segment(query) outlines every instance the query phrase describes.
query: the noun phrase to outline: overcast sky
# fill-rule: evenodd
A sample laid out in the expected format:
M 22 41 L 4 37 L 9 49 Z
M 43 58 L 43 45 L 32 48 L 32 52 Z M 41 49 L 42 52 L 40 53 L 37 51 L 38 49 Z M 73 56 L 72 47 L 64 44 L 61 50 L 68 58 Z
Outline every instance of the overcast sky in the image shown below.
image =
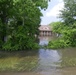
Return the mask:
M 48 7 L 48 8 L 45 12 L 43 9 L 41 12 L 43 13 L 43 17 L 41 17 L 41 25 L 47 25 L 51 23 L 52 22 L 59 21 L 59 18 L 57 18 L 59 13 L 60 13 L 59 10 L 61 10 L 64 6 L 63 0 L 51 0 L 51 2 L 49 2 Z

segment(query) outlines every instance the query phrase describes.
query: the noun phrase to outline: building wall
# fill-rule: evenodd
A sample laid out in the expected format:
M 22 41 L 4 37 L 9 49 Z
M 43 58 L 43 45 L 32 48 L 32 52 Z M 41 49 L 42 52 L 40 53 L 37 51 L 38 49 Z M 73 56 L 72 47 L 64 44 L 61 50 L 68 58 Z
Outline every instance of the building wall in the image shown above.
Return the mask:
M 48 25 L 42 25 L 39 27 L 40 35 L 46 36 L 44 35 L 51 36 L 52 34 L 52 28 Z
M 40 35 L 47 36 L 51 36 L 52 35 L 52 31 L 40 31 Z

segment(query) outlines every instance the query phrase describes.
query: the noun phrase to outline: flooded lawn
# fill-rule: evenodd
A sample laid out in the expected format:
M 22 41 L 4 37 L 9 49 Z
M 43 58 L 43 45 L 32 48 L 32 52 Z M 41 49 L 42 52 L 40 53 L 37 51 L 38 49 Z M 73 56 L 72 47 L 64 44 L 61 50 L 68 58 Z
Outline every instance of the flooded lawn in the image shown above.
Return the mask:
M 29 71 L 33 70 L 36 65 L 38 61 L 38 56 L 37 55 L 38 51 L 19 51 L 17 52 L 0 52 L 0 69 L 1 73 L 3 71 L 18 71 L 16 72 L 23 71 L 21 72 L 25 71 Z
M 3 51 L 5 52 L 0 52 L 0 75 L 76 75 L 76 48 L 69 48 L 65 49 L 56 50 L 48 49 L 42 49 L 31 51 L 25 51 L 11 52 L 7 52 Z M 48 38 L 47 40 L 46 38 L 46 40 L 42 38 L 41 37 L 42 41 L 40 41 L 40 45 L 41 43 L 43 46 L 43 41 L 44 43 L 47 44 L 48 42 Z M 47 42 L 45 42 L 44 41 L 47 41 Z

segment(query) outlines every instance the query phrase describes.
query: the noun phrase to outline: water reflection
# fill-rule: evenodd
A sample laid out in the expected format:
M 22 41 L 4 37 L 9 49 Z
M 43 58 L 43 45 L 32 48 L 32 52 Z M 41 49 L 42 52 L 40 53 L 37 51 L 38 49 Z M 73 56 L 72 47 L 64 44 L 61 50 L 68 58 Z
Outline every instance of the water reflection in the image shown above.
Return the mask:
M 39 41 L 40 39 L 39 45 L 43 45 L 41 46 L 46 45 L 47 45 L 50 40 L 51 40 L 51 36 L 39 36 Z
M 0 75 L 76 75 L 76 67 L 73 67 L 73 66 L 71 67 L 69 66 L 68 68 L 67 66 L 74 62 L 74 65 L 76 64 L 76 48 L 69 48 L 67 49 L 58 50 L 44 49 L 40 49 L 36 51 L 20 51 L 11 53 L 9 52 L 10 53 L 6 52 L 8 53 L 4 52 L 0 52 L 0 71 L 3 67 L 3 66 L 7 68 L 8 67 L 14 67 L 14 68 L 18 67 L 18 69 L 21 69 L 22 67 L 23 71 L 27 71 L 25 72 L 17 72 L 19 73 L 15 72 L 17 73 L 10 72 L 12 73 L 7 72 L 6 74 L 6 72 L 0 73 Z M 41 36 L 43 37 L 39 37 L 40 41 L 39 45 L 47 45 L 49 41 L 50 40 L 54 37 L 47 37 L 47 36 L 45 37 Z M 65 68 L 60 68 L 61 66 L 62 64 L 64 67 Z M 29 69 L 33 70 L 29 72 L 28 71 Z
M 57 67 L 60 67 L 60 64 L 62 56 L 61 52 L 56 50 L 43 49 L 39 49 L 39 57 L 38 66 L 37 70 L 40 71 L 47 71 L 56 70 Z M 48 44 L 48 43 L 52 38 L 50 35 L 49 37 L 47 36 L 43 37 L 45 36 L 41 36 L 39 37 L 40 41 L 39 45 L 43 46 Z
M 38 70 L 41 71 L 49 71 L 54 70 L 58 67 L 60 67 L 60 61 L 61 63 L 60 59 L 61 61 L 61 56 L 60 52 L 56 51 L 57 50 L 53 50 L 45 49 L 47 50 L 43 49 L 40 49 L 39 52 L 39 60 L 38 64 L 39 62 Z

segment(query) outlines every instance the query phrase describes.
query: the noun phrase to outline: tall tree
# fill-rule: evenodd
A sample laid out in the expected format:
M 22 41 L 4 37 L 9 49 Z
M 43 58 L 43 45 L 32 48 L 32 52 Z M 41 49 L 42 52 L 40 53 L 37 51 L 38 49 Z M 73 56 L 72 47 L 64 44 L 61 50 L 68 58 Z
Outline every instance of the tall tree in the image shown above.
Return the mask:
M 66 24 L 67 25 L 72 25 L 76 20 L 76 0 L 63 0 L 64 2 L 64 8 L 65 9 L 61 10 L 60 18 L 62 18 L 62 19 Z
M 12 50 L 13 48 L 13 50 L 17 49 L 15 50 L 21 49 L 32 48 L 32 45 L 33 47 L 35 42 L 36 44 L 34 35 L 37 34 L 38 34 L 38 28 L 41 20 L 40 17 L 42 16 L 41 9 L 46 9 L 48 5 L 48 1 L 50 0 L 37 0 L 39 1 L 35 0 L 0 0 L 0 27 L 1 29 L 0 33 L 2 33 L 0 37 L 0 41 L 1 41 L 4 43 L 0 46 L 4 47 L 2 48 L 7 50 L 8 49 Z M 6 41 L 5 39 L 6 37 Z

